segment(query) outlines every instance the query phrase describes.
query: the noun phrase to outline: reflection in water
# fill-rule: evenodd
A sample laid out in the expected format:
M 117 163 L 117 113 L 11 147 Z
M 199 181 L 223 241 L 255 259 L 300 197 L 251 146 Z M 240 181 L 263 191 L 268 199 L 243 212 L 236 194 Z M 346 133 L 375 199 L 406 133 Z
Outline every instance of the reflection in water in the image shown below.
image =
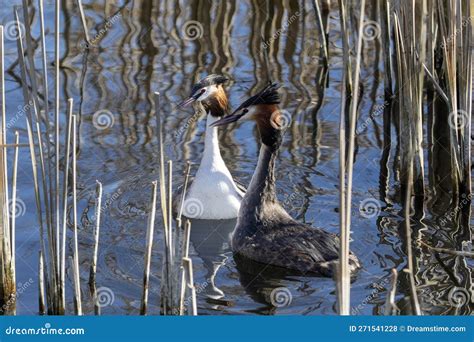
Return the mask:
M 216 283 L 219 269 L 229 261 L 230 241 L 230 237 L 236 223 L 236 219 L 228 220 L 191 220 L 191 232 L 190 237 L 191 245 L 194 249 L 196 256 L 202 260 L 205 270 L 205 278 L 209 285 L 203 288 L 203 293 L 213 299 L 219 299 L 225 296 L 224 292 L 217 287 Z
M 275 291 L 279 291 L 280 288 L 285 289 L 285 280 L 290 274 L 288 270 L 281 268 L 259 263 L 241 256 L 234 254 L 234 259 L 239 275 L 239 279 L 242 286 L 252 299 L 267 306 L 271 309 L 279 306 L 280 301 Z M 283 306 L 290 304 L 291 298 L 291 292 L 288 290 L 285 291 L 287 299 Z M 270 310 L 272 313 L 274 310 Z

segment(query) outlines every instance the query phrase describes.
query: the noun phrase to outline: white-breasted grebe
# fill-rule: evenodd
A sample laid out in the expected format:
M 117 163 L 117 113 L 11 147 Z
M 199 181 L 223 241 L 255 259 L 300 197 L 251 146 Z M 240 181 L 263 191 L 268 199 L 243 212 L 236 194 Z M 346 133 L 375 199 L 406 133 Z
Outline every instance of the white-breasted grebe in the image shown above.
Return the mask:
M 202 79 L 193 86 L 190 97 L 182 102 L 178 107 L 184 107 L 196 102 L 201 102 L 206 112 L 206 126 L 204 150 L 200 164 L 195 177 L 190 183 L 183 206 L 183 215 L 195 219 L 205 219 L 216 220 L 237 218 L 240 206 L 245 190 L 243 186 L 235 182 L 224 161 L 221 156 L 218 137 L 218 128 L 210 126 L 228 113 L 228 98 L 223 86 L 228 79 L 224 76 L 212 74 Z M 181 196 L 175 196 L 175 199 L 181 199 Z
M 278 151 L 281 144 L 285 121 L 279 108 L 280 98 L 278 92 L 279 85 L 272 83 L 240 105 L 232 114 L 214 122 L 212 126 L 219 126 L 240 120 L 254 120 L 257 124 L 261 140 L 261 146 L 257 166 L 241 205 L 237 222 L 232 237 L 232 251 L 238 256 L 269 265 L 281 267 L 305 274 L 318 274 L 326 276 L 332 276 L 339 257 L 339 237 L 335 234 L 295 221 L 280 204 L 276 195 L 274 170 Z M 349 257 L 351 272 L 360 268 L 360 263 L 356 256 L 351 253 Z

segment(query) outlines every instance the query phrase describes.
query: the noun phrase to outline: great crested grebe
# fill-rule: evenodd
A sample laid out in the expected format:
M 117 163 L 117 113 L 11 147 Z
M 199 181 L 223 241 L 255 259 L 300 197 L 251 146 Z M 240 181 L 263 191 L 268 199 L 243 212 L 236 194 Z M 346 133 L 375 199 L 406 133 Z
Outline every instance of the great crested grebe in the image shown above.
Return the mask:
M 281 267 L 302 273 L 313 273 L 331 277 L 333 273 L 333 266 L 338 263 L 339 245 L 339 237 L 335 234 L 295 221 L 280 204 L 277 198 L 275 188 L 275 162 L 282 139 L 284 124 L 284 119 L 278 105 L 280 101 L 277 83 L 267 85 L 263 90 L 240 105 L 232 114 L 213 123 L 212 126 L 219 126 L 240 120 L 254 120 L 257 124 L 261 140 L 261 146 L 257 166 L 241 205 L 236 225 L 232 237 L 232 251 L 238 256 L 269 265 Z M 351 272 L 361 267 L 356 256 L 351 253 L 349 257 Z
M 224 76 L 212 74 L 202 79 L 193 86 L 190 97 L 179 104 L 179 107 L 185 107 L 196 101 L 202 104 L 207 114 L 204 150 L 198 171 L 189 186 L 189 190 L 186 195 L 183 208 L 183 215 L 195 219 L 207 219 L 216 220 L 237 218 L 240 204 L 245 192 L 245 188 L 235 182 L 220 154 L 218 135 L 218 128 L 210 126 L 228 113 L 228 99 L 222 84 L 229 80 Z M 175 196 L 176 199 L 182 196 Z

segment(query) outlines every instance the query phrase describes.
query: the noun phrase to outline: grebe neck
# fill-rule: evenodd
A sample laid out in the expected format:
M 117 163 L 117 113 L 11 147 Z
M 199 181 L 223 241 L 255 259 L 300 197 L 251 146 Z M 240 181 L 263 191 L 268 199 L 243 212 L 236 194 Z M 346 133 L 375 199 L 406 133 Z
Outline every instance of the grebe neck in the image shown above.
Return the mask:
M 275 163 L 277 156 L 277 150 L 270 149 L 266 144 L 261 144 L 257 166 L 251 181 L 249 188 L 249 192 L 253 192 L 259 198 L 259 202 L 263 203 L 266 202 L 277 202 L 275 186 Z
M 214 117 L 208 112 L 206 120 L 206 129 L 205 138 L 204 151 L 202 160 L 212 160 L 216 158 L 221 159 L 219 144 L 218 133 L 218 127 L 210 127 L 211 124 L 219 119 L 218 117 Z

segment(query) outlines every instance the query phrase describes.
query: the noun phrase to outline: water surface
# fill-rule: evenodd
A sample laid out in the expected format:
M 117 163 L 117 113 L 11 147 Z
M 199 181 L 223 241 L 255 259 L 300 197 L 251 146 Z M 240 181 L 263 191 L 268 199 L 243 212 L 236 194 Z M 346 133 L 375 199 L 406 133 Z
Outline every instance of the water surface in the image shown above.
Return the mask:
M 104 314 L 139 314 L 148 208 L 152 181 L 158 179 L 159 163 L 151 99 L 154 91 L 161 92 L 161 110 L 164 116 L 165 150 L 174 167 L 173 186 L 181 185 L 187 161 L 198 165 L 203 150 L 205 118 L 193 116 L 193 110 L 176 110 L 176 104 L 186 96 L 196 80 L 210 73 L 224 74 L 231 79 L 227 87 L 233 108 L 271 78 L 282 84 L 283 108 L 292 114 L 292 122 L 285 135 L 277 165 L 278 195 L 285 207 L 296 219 L 337 233 L 339 229 L 339 157 L 338 150 L 342 55 L 338 11 L 333 0 L 331 8 L 323 8 L 323 15 L 328 26 L 329 58 L 327 70 L 320 55 L 319 33 L 312 4 L 305 1 L 136 1 L 83 1 L 92 48 L 85 50 L 83 30 L 75 1 L 62 1 L 61 28 L 61 117 L 65 128 L 66 98 L 74 98 L 74 111 L 80 118 L 78 168 L 81 223 L 80 228 L 80 262 L 85 312 L 93 313 L 87 286 L 88 272 L 92 254 L 95 179 L 104 183 L 104 208 L 100 240 L 97 284 L 113 290 L 115 302 L 101 309 Z M 384 145 L 383 113 L 386 106 L 383 94 L 383 62 L 380 40 L 364 41 L 361 81 L 364 89 L 360 110 L 354 171 L 351 248 L 359 257 L 364 267 L 352 284 L 351 299 L 354 314 L 382 314 L 392 267 L 401 272 L 406 263 L 398 172 L 396 168 L 398 130 L 391 126 L 392 145 Z M 236 267 L 228 243 L 233 223 L 201 223 L 192 227 L 191 251 L 198 294 L 198 313 L 203 314 L 300 314 L 305 315 L 336 314 L 335 281 L 327 278 L 289 276 L 284 278 L 270 274 L 250 275 Z M 468 287 L 472 282 L 472 261 L 418 248 L 415 277 L 423 310 L 428 314 L 470 313 L 473 307 L 454 308 L 448 301 L 450 291 L 457 286 Z M 37 314 L 37 258 L 39 245 L 29 150 L 21 149 L 18 195 L 25 209 L 17 220 L 17 282 L 25 284 L 31 277 L 35 283 L 19 296 L 18 314 Z M 439 247 L 469 250 L 471 234 L 468 220 L 462 224 L 451 221 L 441 228 L 440 220 L 450 209 L 450 196 L 430 191 L 425 218 L 413 220 L 414 236 Z M 224 129 L 220 135 L 222 155 L 233 175 L 245 184 L 249 182 L 257 161 L 259 146 L 257 131 L 253 123 L 247 122 Z M 22 143 L 27 141 L 24 116 L 17 113 L 24 107 L 15 39 L 6 40 L 7 106 L 11 142 L 15 128 L 20 131 Z M 163 248 L 162 218 L 158 216 L 152 263 L 150 312 L 157 315 Z M 54 2 L 45 0 L 51 107 L 53 103 L 54 49 Z M 278 287 L 288 288 L 292 301 L 281 307 L 272 305 L 268 295 Z M 401 276 L 396 299 L 402 313 L 409 313 L 408 286 Z M 114 119 L 104 129 L 94 121 L 94 114 L 106 112 Z M 6 25 L 14 19 L 10 4 L 0 9 L 1 22 Z M 374 200 L 381 209 L 373 214 L 359 210 L 361 203 Z M 34 39 L 39 37 L 38 12 L 31 6 Z M 68 272 L 68 310 L 72 311 L 72 277 Z M 199 22 L 197 38 L 187 31 L 190 21 Z M 39 47 L 35 50 L 36 66 L 40 74 L 41 60 Z M 376 9 L 369 3 L 368 18 L 375 19 Z M 267 38 L 268 48 L 262 48 L 261 35 Z

